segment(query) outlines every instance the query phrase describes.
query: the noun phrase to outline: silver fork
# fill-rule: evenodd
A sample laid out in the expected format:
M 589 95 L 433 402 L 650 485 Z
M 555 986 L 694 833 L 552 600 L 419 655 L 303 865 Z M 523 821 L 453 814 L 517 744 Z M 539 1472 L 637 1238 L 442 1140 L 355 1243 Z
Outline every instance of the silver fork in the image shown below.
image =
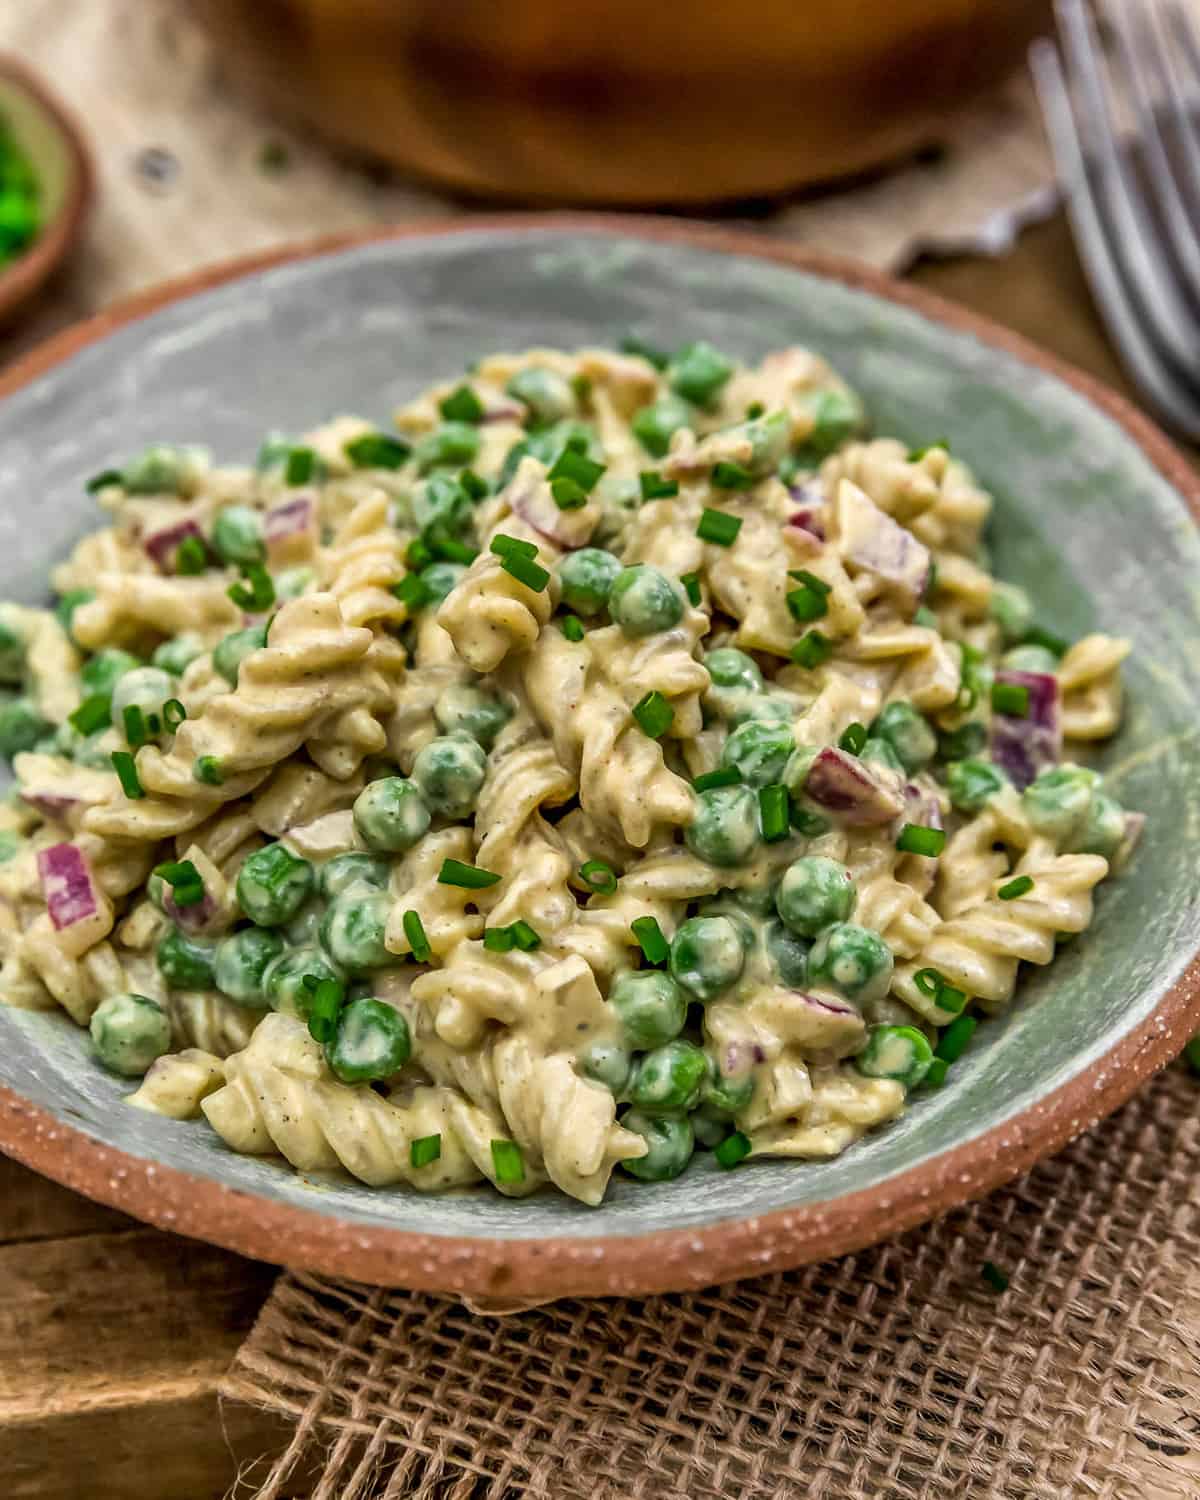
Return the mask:
M 1033 44 L 1030 62 L 1079 255 L 1097 304 L 1132 380 L 1164 421 L 1184 437 L 1200 442 L 1200 132 L 1195 115 L 1200 108 L 1200 40 L 1191 16 L 1177 0 L 1103 0 L 1103 14 L 1114 44 L 1107 58 L 1086 0 L 1055 0 L 1061 51 L 1048 39 Z M 1123 101 L 1135 126 L 1122 138 L 1116 113 Z

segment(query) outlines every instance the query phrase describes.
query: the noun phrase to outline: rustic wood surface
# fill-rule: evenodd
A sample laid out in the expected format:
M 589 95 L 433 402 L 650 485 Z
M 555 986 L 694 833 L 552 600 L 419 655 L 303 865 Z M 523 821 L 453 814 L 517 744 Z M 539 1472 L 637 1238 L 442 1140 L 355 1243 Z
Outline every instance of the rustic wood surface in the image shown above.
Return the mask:
M 0 1309 L 0 1496 L 16 1500 L 221 1500 L 242 1468 L 279 1447 L 284 1434 L 277 1420 L 240 1406 L 217 1405 L 216 1383 L 270 1288 L 273 1269 L 219 1250 L 142 1227 L 119 1213 L 99 1207 L 0 1157 L 0 1272 L 7 1294 Z M 1015 328 L 1128 393 L 1091 308 L 1064 223 L 1059 218 L 1027 233 L 1013 253 L 1000 261 L 971 260 L 918 266 L 912 279 Z M 301 1500 L 309 1492 L 302 1480 L 288 1500 Z

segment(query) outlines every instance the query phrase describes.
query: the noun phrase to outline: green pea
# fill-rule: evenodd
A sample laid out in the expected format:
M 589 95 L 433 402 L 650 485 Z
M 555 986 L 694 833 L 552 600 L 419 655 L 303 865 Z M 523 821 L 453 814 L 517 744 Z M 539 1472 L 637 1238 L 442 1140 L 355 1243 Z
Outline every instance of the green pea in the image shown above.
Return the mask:
M 59 597 L 54 610 L 55 616 L 68 634 L 72 635 L 74 615 L 78 608 L 96 597 L 94 590 L 87 588 L 77 588 L 65 592 Z
M 788 761 L 796 747 L 792 724 L 751 719 L 736 727 L 726 739 L 722 752 L 722 765 L 736 769 L 747 786 L 760 787 L 782 782 Z
M 216 517 L 212 532 L 212 544 L 224 563 L 241 566 L 262 562 L 266 556 L 263 519 L 258 511 L 243 505 L 231 505 L 223 509 Z
M 916 1087 L 928 1072 L 933 1060 L 933 1051 L 926 1036 L 914 1026 L 879 1025 L 871 1029 L 864 1050 L 853 1059 L 858 1071 L 867 1077 L 890 1079 L 901 1083 L 908 1089 Z
M 364 885 L 381 890 L 387 890 L 391 868 L 388 861 L 373 855 L 361 853 L 347 853 L 335 856 L 320 868 L 318 877 L 321 893 L 327 900 L 334 900 L 355 886 Z
M 322 921 L 320 934 L 323 947 L 335 964 L 351 973 L 362 973 L 393 964 L 397 961 L 386 948 L 384 939 L 391 902 L 385 893 L 368 893 L 360 889 L 352 888 L 331 903 Z
M 1085 822 L 1093 795 L 1099 781 L 1097 774 L 1088 769 L 1072 765 L 1062 765 L 1043 771 L 1024 791 L 1022 799 L 1025 811 L 1030 823 L 1036 831 L 1060 842 L 1070 838 Z
M 568 420 L 531 432 L 511 448 L 505 458 L 496 486 L 503 487 L 512 478 L 524 457 L 531 457 L 550 468 L 565 448 L 570 445 L 597 461 L 603 461 L 603 452 L 594 429 L 588 424 L 575 420 Z
M 857 893 L 849 870 L 838 861 L 822 856 L 804 856 L 791 864 L 783 875 L 776 894 L 776 908 L 781 919 L 790 930 L 803 937 L 814 938 L 833 923 L 845 923 L 854 908 Z
M 227 936 L 217 946 L 214 964 L 215 985 L 225 996 L 250 1009 L 265 1009 L 268 1003 L 263 984 L 264 973 L 270 964 L 284 949 L 283 939 L 275 932 L 261 927 L 247 927 Z
M 656 458 L 665 457 L 669 450 L 672 435 L 677 431 L 690 426 L 693 419 L 692 411 L 687 403 L 675 396 L 667 395 L 636 412 L 631 422 L 632 432 L 646 452 Z
M 544 425 L 561 420 L 571 415 L 575 409 L 575 398 L 569 381 L 558 373 L 543 367 L 528 367 L 515 373 L 506 384 L 506 392 L 527 407 L 531 424 Z
M 803 990 L 808 983 L 808 957 L 810 944 L 793 933 L 782 922 L 774 921 L 766 926 L 764 936 L 767 953 L 783 984 L 790 989 Z
M 268 1003 L 273 1010 L 293 1015 L 303 1020 L 307 1020 L 316 984 L 329 979 L 341 980 L 342 975 L 317 946 L 304 945 L 286 950 L 273 959 L 263 973 L 262 986 Z M 315 980 L 315 984 L 305 985 L 306 977 Z
M 706 1104 L 703 1104 L 689 1115 L 697 1145 L 709 1149 L 716 1147 L 729 1134 L 729 1115 Z
M 654 1113 L 690 1110 L 697 1104 L 708 1075 L 708 1059 L 702 1049 L 689 1041 L 678 1038 L 644 1054 L 639 1060 L 629 1085 L 629 1096 L 634 1105 Z
M 564 606 L 586 616 L 598 614 L 608 603 L 615 582 L 622 573 L 622 563 L 611 553 L 600 548 L 587 547 L 565 554 L 557 567 Z
M 427 565 L 421 569 L 418 576 L 432 595 L 434 602 L 441 602 L 457 585 L 467 573 L 467 567 L 463 564 L 446 561 L 438 561 Z
M 158 645 L 152 656 L 152 664 L 176 677 L 181 676 L 189 664 L 204 653 L 204 643 L 198 635 L 186 632 Z
M 687 1002 L 678 985 L 670 975 L 658 970 L 645 970 L 621 974 L 610 989 L 608 1000 L 618 1017 L 626 1046 L 634 1050 L 645 1050 L 668 1042 L 679 1034 L 686 1020 Z
M 487 755 L 479 744 L 464 736 L 441 736 L 432 740 L 417 753 L 412 766 L 412 779 L 429 809 L 450 819 L 463 819 L 473 812 L 487 770 Z
M 136 668 L 123 674 L 112 689 L 111 704 L 111 724 L 124 734 L 124 717 L 126 708 L 137 707 L 141 712 L 146 733 L 151 736 L 157 735 L 165 726 L 163 719 L 163 707 L 166 701 L 174 697 L 176 692 L 176 683 L 169 673 L 160 668 L 150 666 Z
M 899 701 L 888 704 L 877 717 L 871 727 L 871 734 L 889 743 L 906 771 L 911 775 L 920 771 L 932 761 L 937 751 L 937 736 L 922 715 L 908 702 Z
M 119 648 L 105 648 L 88 658 L 81 669 L 80 676 L 85 696 L 93 694 L 111 694 L 119 680 L 125 675 L 141 667 L 142 663 L 138 658 Z
M 714 404 L 720 392 L 733 374 L 733 364 L 716 348 L 704 340 L 699 340 L 685 346 L 676 353 L 668 367 L 667 376 L 672 389 L 677 395 L 698 406 L 709 407 Z
M 9 604 L 0 604 L 0 682 L 18 684 L 23 681 L 25 670 L 25 657 L 26 647 L 24 626 L 16 607 Z
M 264 439 L 257 452 L 255 463 L 256 470 L 261 473 L 268 473 L 282 468 L 286 465 L 294 444 L 288 436 L 277 430 L 271 430 Z
M 196 464 L 197 450 L 158 444 L 149 447 L 125 467 L 122 474 L 122 485 L 127 492 L 134 495 L 182 493 L 185 483 Z
M 695 1148 L 694 1130 L 687 1115 L 673 1116 L 653 1115 L 638 1109 L 631 1109 L 622 1116 L 620 1123 L 624 1128 L 643 1137 L 647 1141 L 648 1152 L 640 1158 L 624 1161 L 622 1165 L 629 1174 L 643 1181 L 660 1182 L 678 1177 L 686 1168 Z
M 243 913 L 257 925 L 267 927 L 280 925 L 294 916 L 308 898 L 314 886 L 313 867 L 309 861 L 295 854 L 281 843 L 275 842 L 255 851 L 242 864 L 237 880 L 237 897 Z
M 988 733 L 986 725 L 978 720 L 970 720 L 953 731 L 938 736 L 938 759 L 949 762 L 978 757 L 987 745 Z
M 763 476 L 774 471 L 786 453 L 790 442 L 791 419 L 784 410 L 776 410 L 754 419 L 738 424 L 728 430 L 732 433 L 750 440 L 752 451 L 747 468 L 754 476 Z
M 958 811 L 970 814 L 977 813 L 1010 782 L 1002 770 L 988 761 L 972 758 L 954 762 L 946 767 L 946 784 L 952 805 Z
M 412 507 L 415 523 L 423 531 L 436 526 L 449 535 L 459 535 L 469 526 L 473 512 L 473 504 L 467 492 L 455 478 L 445 474 L 433 474 L 423 485 L 419 486 L 412 498 Z
M 712 1066 L 702 1094 L 704 1106 L 715 1113 L 726 1118 L 736 1116 L 748 1107 L 753 1096 L 755 1085 L 752 1074 L 722 1075 L 716 1067 Z
M 810 464 L 820 461 L 848 441 L 861 427 L 863 420 L 863 410 L 857 398 L 848 391 L 832 390 L 806 394 L 800 398 L 798 404 L 812 414 L 814 424 L 798 453 L 802 461 Z
M 379 998 L 363 997 L 346 1004 L 339 1015 L 335 1035 L 326 1048 L 326 1059 L 335 1076 L 345 1083 L 363 1083 L 385 1078 L 399 1071 L 410 1058 L 412 1049 L 408 1025 L 400 1011 Z
M 31 699 L 22 696 L 14 698 L 0 704 L 0 756 L 10 759 L 18 753 L 34 749 L 53 730 L 53 726 L 39 714 Z
M 905 775 L 905 768 L 889 740 L 869 736 L 858 757 L 863 761 L 885 767 L 899 775 Z
M 862 1004 L 882 997 L 890 986 L 894 962 L 891 950 L 882 937 L 873 931 L 848 922 L 841 922 L 826 928 L 817 939 L 809 955 L 809 983 L 829 985 Z
M 672 976 L 699 1000 L 707 1002 L 731 986 L 741 976 L 745 963 L 745 950 L 741 932 L 732 920 L 725 916 L 696 916 L 682 923 L 671 942 L 669 965 Z
M 171 1050 L 171 1026 L 166 1012 L 155 1000 L 135 993 L 126 992 L 109 996 L 102 1000 L 91 1017 L 89 1031 L 97 1056 L 104 1066 L 123 1076 L 141 1076 L 152 1063 Z
M 293 945 L 308 945 L 315 942 L 319 935 L 319 925 L 324 913 L 324 903 L 315 896 L 303 904 L 294 916 L 284 923 L 281 930 L 286 941 Z
M 626 634 L 636 638 L 670 629 L 682 619 L 686 600 L 682 588 L 658 569 L 645 564 L 637 564 L 620 571 L 612 584 L 608 602 L 610 615 Z
M 796 706 L 792 700 L 778 695 L 762 693 L 744 696 L 741 702 L 731 706 L 731 710 L 727 715 L 733 728 L 738 728 L 749 722 L 768 724 L 792 724 L 796 714 Z
M 1034 644 L 1016 647 L 1004 653 L 1001 659 L 1001 668 L 1008 670 L 1054 675 L 1059 669 L 1059 659 L 1046 647 Z
M 1125 839 L 1125 813 L 1118 801 L 1098 789 L 1093 793 L 1084 823 L 1065 846 L 1066 852 L 1096 854 L 1111 860 Z
M 172 926 L 159 941 L 156 951 L 156 961 L 159 970 L 172 988 L 191 990 L 211 989 L 214 983 L 214 969 L 215 949 L 213 944 L 192 938 L 176 926 Z M 162 910 L 161 893 L 154 903 Z
M 498 733 L 509 720 L 513 711 L 509 704 L 473 685 L 462 683 L 452 683 L 442 691 L 434 705 L 434 716 L 440 728 L 448 735 L 466 735 L 486 750 L 490 749 Z
M 212 651 L 212 660 L 216 671 L 234 686 L 237 682 L 241 664 L 249 654 L 266 646 L 267 640 L 267 626 L 265 623 L 244 628 L 226 635 Z
M 425 474 L 439 467 L 463 467 L 472 463 L 477 455 L 480 440 L 477 428 L 470 424 L 452 421 L 443 423 L 421 439 L 415 446 L 414 457 L 420 473 Z
M 581 1055 L 580 1064 L 584 1076 L 603 1084 L 617 1097 L 622 1097 L 627 1087 L 633 1066 L 632 1057 L 627 1049 L 613 1043 L 595 1042 Z
M 753 854 L 759 841 L 758 802 L 755 793 L 748 787 L 736 785 L 709 789 L 697 794 L 695 818 L 685 833 L 686 845 L 697 857 L 717 867 L 726 868 L 745 863 Z
M 1005 645 L 1014 645 L 1024 637 L 1033 624 L 1034 612 L 1032 601 L 1026 591 L 1015 584 L 996 582 L 989 603 L 989 615 L 998 625 Z
M 737 648 L 722 647 L 707 653 L 703 661 L 715 688 L 734 688 L 750 693 L 761 693 L 765 687 L 761 670 L 751 656 Z

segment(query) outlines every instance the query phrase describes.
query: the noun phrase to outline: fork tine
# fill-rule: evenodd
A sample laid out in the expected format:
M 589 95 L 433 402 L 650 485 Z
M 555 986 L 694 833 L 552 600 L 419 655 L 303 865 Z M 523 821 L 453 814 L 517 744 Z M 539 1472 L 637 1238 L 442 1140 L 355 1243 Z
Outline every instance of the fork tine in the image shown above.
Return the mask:
M 1156 93 L 1163 95 L 1167 65 L 1156 33 L 1150 31 L 1147 13 L 1141 9 L 1135 22 L 1123 0 L 1105 0 L 1105 10 L 1136 111 L 1146 173 L 1182 276 L 1194 298 L 1200 303 L 1200 241 L 1161 133 L 1154 101 Z M 1184 153 L 1184 167 L 1191 175 L 1195 200 L 1200 206 L 1200 154 Z M 1133 27 L 1136 23 L 1138 31 L 1135 38 Z
M 1078 87 L 1077 131 L 1083 138 L 1085 157 L 1090 153 L 1097 162 L 1102 206 L 1107 209 L 1113 251 L 1157 342 L 1192 383 L 1200 384 L 1200 324 L 1182 295 L 1172 265 L 1163 252 L 1157 229 L 1118 145 L 1097 39 L 1083 0 L 1055 0 L 1065 56 Z
M 1055 45 L 1045 38 L 1031 47 L 1030 63 L 1083 268 L 1113 338 L 1133 378 L 1162 417 L 1179 432 L 1192 440 L 1200 439 L 1200 405 L 1171 373 L 1143 332 L 1109 245 L 1088 176 L 1083 151 L 1076 129 L 1066 83 Z

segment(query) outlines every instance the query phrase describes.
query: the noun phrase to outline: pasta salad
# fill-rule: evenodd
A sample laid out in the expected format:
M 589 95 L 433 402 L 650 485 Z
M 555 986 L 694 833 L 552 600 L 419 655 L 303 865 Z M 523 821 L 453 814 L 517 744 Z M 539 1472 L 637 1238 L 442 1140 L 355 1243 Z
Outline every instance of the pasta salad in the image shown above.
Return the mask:
M 752 1156 L 830 1157 L 948 1078 L 981 1017 L 1010 1002 L 1022 963 L 1043 965 L 1091 920 L 1094 888 L 1127 858 L 1141 826 L 1079 757 L 1120 725 L 1123 641 L 1094 633 L 1070 644 L 1049 633 L 1023 590 L 992 578 L 982 538 L 992 501 L 949 447 L 866 437 L 860 401 L 820 357 L 791 347 L 744 367 L 702 341 L 666 356 L 631 339 L 621 349 L 494 355 L 398 411 L 394 433 L 343 416 L 301 438 L 269 436 L 252 467 L 215 467 L 201 450 L 158 445 L 88 484 L 110 524 L 85 536 L 54 573 L 55 607 L 0 606 L 0 743 L 17 783 L 0 810 L 0 995 L 11 1006 L 62 1010 L 89 1031 L 99 1064 L 138 1083 L 130 1106 L 207 1123 L 234 1151 L 280 1155 L 303 1173 L 341 1167 L 366 1184 L 436 1190 L 486 1180 L 511 1197 L 548 1183 L 589 1205 L 601 1202 L 615 1167 L 643 1182 L 675 1178 L 701 1148 L 727 1169 Z

